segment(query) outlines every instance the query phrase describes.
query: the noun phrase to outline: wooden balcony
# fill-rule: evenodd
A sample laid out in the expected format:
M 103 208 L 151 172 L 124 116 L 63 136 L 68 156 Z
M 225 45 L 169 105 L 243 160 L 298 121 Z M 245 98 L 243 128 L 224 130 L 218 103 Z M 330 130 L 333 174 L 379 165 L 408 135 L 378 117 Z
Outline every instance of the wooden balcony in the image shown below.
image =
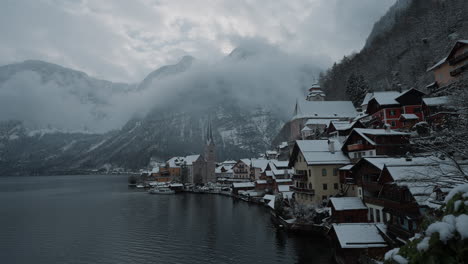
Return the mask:
M 391 235 L 395 237 L 398 237 L 404 240 L 408 240 L 410 238 L 414 236 L 414 232 L 407 230 L 399 226 L 389 223 L 387 223 L 387 232 Z
M 295 180 L 306 180 L 307 178 L 305 174 L 294 173 L 292 178 Z
M 352 144 L 347 146 L 348 151 L 352 151 L 367 150 L 374 149 L 374 147 L 370 145 L 360 144 Z
M 289 187 L 296 193 L 300 193 L 304 194 L 315 195 L 315 190 L 313 189 L 300 188 L 293 186 Z

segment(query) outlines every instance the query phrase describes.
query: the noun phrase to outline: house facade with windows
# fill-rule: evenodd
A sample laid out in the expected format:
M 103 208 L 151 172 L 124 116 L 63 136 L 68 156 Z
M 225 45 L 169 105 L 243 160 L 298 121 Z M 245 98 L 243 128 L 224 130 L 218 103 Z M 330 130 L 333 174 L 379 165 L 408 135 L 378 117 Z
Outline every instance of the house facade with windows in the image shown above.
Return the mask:
M 410 134 L 396 131 L 387 128 L 385 129 L 369 129 L 355 128 L 344 142 L 343 141 L 342 151 L 348 155 L 353 162 L 357 162 L 360 158 L 367 157 L 398 155 L 403 155 L 409 151 L 409 142 Z
M 250 159 L 241 159 L 237 161 L 237 162 L 232 168 L 233 174 L 233 178 L 236 179 L 240 179 L 244 180 L 249 181 L 251 176 L 250 175 L 250 169 L 251 163 Z
M 454 45 L 447 56 L 431 67 L 427 70 L 428 72 L 432 71 L 434 74 L 434 78 L 435 82 L 429 86 L 443 87 L 450 84 L 458 79 L 462 76 L 467 74 L 468 68 L 468 40 L 458 40 Z
M 298 203 L 306 205 L 323 205 L 329 198 L 340 193 L 339 168 L 350 163 L 348 157 L 340 150 L 340 146 L 338 142 L 331 140 L 297 140 L 294 145 L 289 164 L 289 166 L 294 168 L 293 185 L 291 189 L 294 191 L 294 198 Z
M 407 115 L 408 119 L 411 115 L 411 118 L 416 117 L 416 121 L 421 121 L 425 119 L 421 109 L 422 98 L 425 94 L 419 90 L 412 89 L 402 92 L 395 91 L 375 92 L 371 93 L 371 96 L 366 96 L 365 100 L 370 100 L 362 103 L 366 105 L 366 113 L 372 117 L 370 123 L 372 127 L 376 128 L 388 126 L 393 129 L 399 129 L 404 127 L 404 123 L 401 119 L 401 115 Z

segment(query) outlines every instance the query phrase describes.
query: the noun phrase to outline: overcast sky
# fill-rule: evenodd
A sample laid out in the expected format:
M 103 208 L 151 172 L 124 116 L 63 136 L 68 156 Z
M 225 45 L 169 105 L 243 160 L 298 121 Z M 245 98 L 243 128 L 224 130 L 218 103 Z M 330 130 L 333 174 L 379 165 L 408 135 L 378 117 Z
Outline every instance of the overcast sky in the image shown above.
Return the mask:
M 385 13 L 395 0 L 256 0 L 130 0 L 29 0 L 5 0 L 0 5 L 0 65 L 31 59 L 40 59 L 84 71 L 93 76 L 104 79 L 127 82 L 139 82 L 147 74 L 158 67 L 178 61 L 181 56 L 188 54 L 203 60 L 216 60 L 228 53 L 239 43 L 248 38 L 262 39 L 266 42 L 294 55 L 321 58 L 319 65 L 325 67 L 353 51 L 361 49 L 375 21 Z

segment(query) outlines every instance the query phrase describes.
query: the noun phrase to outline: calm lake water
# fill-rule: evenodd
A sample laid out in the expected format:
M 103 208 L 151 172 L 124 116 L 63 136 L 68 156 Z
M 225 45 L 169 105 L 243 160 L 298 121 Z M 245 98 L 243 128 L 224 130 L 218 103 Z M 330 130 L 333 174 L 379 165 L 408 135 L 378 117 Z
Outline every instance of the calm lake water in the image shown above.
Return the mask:
M 82 176 L 10 177 L 0 177 L 0 263 L 196 263 L 331 263 L 329 246 L 323 239 L 309 236 L 288 235 L 282 231 L 277 231 L 272 224 L 266 208 L 217 195 L 181 194 L 163 196 L 153 195 L 127 188 L 127 176 L 107 176 L 87 175 Z

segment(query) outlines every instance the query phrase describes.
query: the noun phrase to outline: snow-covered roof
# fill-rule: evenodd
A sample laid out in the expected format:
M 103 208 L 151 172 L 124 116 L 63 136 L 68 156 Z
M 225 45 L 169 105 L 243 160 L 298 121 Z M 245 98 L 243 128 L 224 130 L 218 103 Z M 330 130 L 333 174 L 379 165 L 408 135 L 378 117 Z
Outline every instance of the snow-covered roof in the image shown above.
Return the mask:
M 233 184 L 232 182 L 233 188 L 255 188 L 255 184 L 252 182 L 234 182 Z
M 301 132 L 312 131 L 312 129 L 307 126 L 303 126 L 305 127 L 301 130 Z
M 353 164 L 349 164 L 349 165 L 344 166 L 338 169 L 341 170 L 350 170 L 354 165 Z
M 278 168 L 288 168 L 289 166 L 289 162 L 287 161 L 281 161 L 275 160 L 271 160 L 275 167 Z
M 151 173 L 155 173 L 153 174 L 159 173 L 160 169 L 159 167 L 154 167 L 151 171 Z
M 278 154 L 278 152 L 273 150 L 267 150 L 266 153 L 268 155 L 274 155 Z
M 289 182 L 292 183 L 292 179 L 276 179 L 276 181 L 275 179 L 276 183 L 285 183 Z
M 371 139 L 366 135 L 383 136 L 392 136 L 396 135 L 405 136 L 410 136 L 410 133 L 401 132 L 393 130 L 381 129 L 375 129 L 359 128 L 355 128 L 352 130 L 356 132 L 360 135 L 370 143 L 375 146 L 377 144 Z
M 354 118 L 357 114 L 357 112 L 353 105 L 351 101 L 308 101 L 304 99 L 298 101 L 298 105 L 299 111 L 296 116 L 293 117 L 293 119 L 302 118 Z
M 347 130 L 352 128 L 356 122 L 356 121 L 351 122 L 347 121 L 333 121 L 331 122 L 337 131 L 342 131 Z
M 330 152 L 329 147 L 329 140 L 297 140 L 296 143 L 303 155 L 308 165 L 321 164 L 349 164 L 349 158 L 341 151 L 341 147 L 340 143 L 336 141 L 332 141 L 334 145 L 334 152 Z
M 456 46 L 460 43 L 464 44 L 468 44 L 468 40 L 458 40 L 454 45 L 452 49 L 450 50 L 449 54 L 434 65 L 431 67 L 427 69 L 427 72 L 431 71 L 437 68 L 447 61 L 448 57 L 449 58 L 453 51 Z
M 268 165 L 270 161 L 266 159 L 251 159 L 251 167 L 255 168 L 259 168 L 261 171 L 262 173 L 265 170 Z
M 183 187 L 184 185 L 180 183 L 173 183 L 168 186 L 174 188 L 179 187 Z
M 308 119 L 306 123 L 305 122 L 305 127 L 307 127 L 309 125 L 322 125 L 327 126 L 333 121 L 339 121 L 336 119 Z
M 412 114 L 401 114 L 401 117 L 399 118 L 403 118 L 407 120 L 413 120 L 417 119 L 416 120 L 420 118 L 416 115 L 411 113 Z
M 294 194 L 294 192 L 292 191 L 285 191 L 281 193 L 284 199 L 292 199 Z
M 194 161 L 195 162 L 200 156 L 201 155 L 190 155 L 185 157 L 185 161 L 187 165 L 192 165 Z
M 256 183 L 259 184 L 267 184 L 267 181 L 265 180 L 257 180 Z
M 441 160 L 436 157 L 432 156 L 429 156 L 425 157 L 413 157 L 409 160 L 403 157 L 402 158 L 390 157 L 368 157 L 362 158 L 365 160 L 381 170 L 383 170 L 383 169 L 385 165 L 390 166 L 403 166 L 408 165 L 406 166 L 423 165 L 427 165 L 436 164 L 440 162 L 440 161 Z
M 395 99 L 401 95 L 402 95 L 400 92 L 396 91 L 382 91 L 378 92 L 375 92 L 366 94 L 366 96 L 363 101 L 362 105 L 367 105 L 371 100 L 375 99 L 378 104 L 381 105 L 390 105 L 399 104 Z
M 428 106 L 432 106 L 447 105 L 449 102 L 449 97 L 447 96 L 441 96 L 441 97 L 423 98 L 423 102 Z
M 346 223 L 344 224 L 333 224 L 333 229 L 334 229 L 341 247 L 342 248 L 364 248 L 383 247 L 387 247 L 387 244 L 380 234 L 376 224 L 368 223 Z
M 281 192 L 289 192 L 290 190 L 290 185 L 278 185 L 278 191 Z
M 185 157 L 173 157 L 167 161 L 168 166 L 172 168 L 176 168 L 181 166 L 184 162 L 185 161 Z
M 239 161 L 241 161 L 245 164 L 250 167 L 251 165 L 251 160 L 249 159 L 242 159 Z
M 268 202 L 268 206 L 272 209 L 275 209 L 275 199 L 273 199 Z
M 266 200 L 270 201 L 273 200 L 274 202 L 275 198 L 275 195 L 265 194 L 267 195 L 264 195 L 263 199 Z
M 334 197 L 330 197 L 330 201 L 335 209 L 336 211 L 353 210 L 358 210 L 367 209 L 367 208 L 359 197 L 338 197 L 340 198 Z

